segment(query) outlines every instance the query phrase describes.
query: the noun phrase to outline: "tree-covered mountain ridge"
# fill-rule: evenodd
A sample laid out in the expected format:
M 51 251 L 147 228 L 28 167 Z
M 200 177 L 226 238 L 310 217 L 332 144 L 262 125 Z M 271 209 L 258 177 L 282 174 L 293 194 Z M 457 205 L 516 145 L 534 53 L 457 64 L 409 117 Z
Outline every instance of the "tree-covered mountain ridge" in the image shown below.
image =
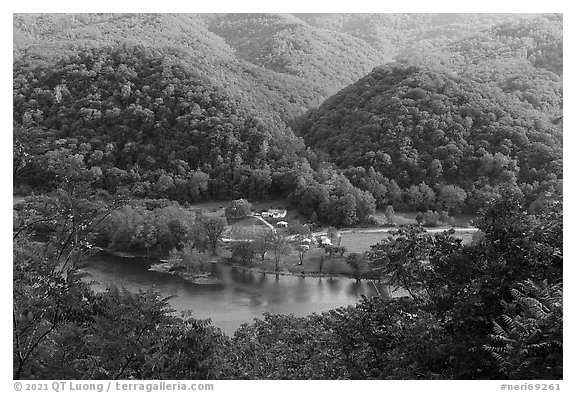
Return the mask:
M 217 15 L 205 14 L 161 14 L 65 15 L 49 14 L 45 15 L 17 15 L 14 19 L 15 58 L 49 65 L 71 54 L 85 49 L 116 45 L 125 43 L 153 48 L 173 48 L 178 50 L 178 57 L 185 66 L 207 78 L 213 85 L 223 88 L 236 101 L 265 117 L 276 114 L 287 120 L 317 105 L 330 94 L 356 80 L 378 64 L 390 58 L 379 54 L 367 44 L 356 38 L 342 34 L 331 35 L 302 23 L 294 24 L 294 17 L 265 14 Z M 251 47 L 241 46 L 233 37 L 243 37 Z M 305 51 L 300 51 L 292 44 L 297 36 Z M 278 36 L 265 35 L 271 29 L 278 31 Z M 259 52 L 261 59 L 243 52 Z M 238 34 L 230 33 L 238 29 Z
M 563 15 L 541 15 L 536 17 L 497 24 L 476 34 L 432 47 L 424 42 L 418 44 L 398 55 L 396 59 L 404 63 L 454 72 L 463 77 L 498 89 L 514 98 L 526 103 L 556 119 L 562 116 L 563 78 Z
M 303 136 L 307 145 L 331 157 L 338 166 L 354 175 L 357 168 L 366 169 L 372 168 L 404 188 L 423 183 L 437 189 L 443 184 L 456 185 L 465 191 L 472 205 L 480 206 L 493 193 L 502 188 L 519 188 L 531 194 L 547 191 L 561 194 L 562 164 L 562 128 L 551 121 L 547 115 L 489 85 L 484 85 L 448 72 L 401 64 L 390 64 L 373 70 L 370 74 L 328 99 L 317 109 L 311 111 L 300 120 L 296 128 L 297 134 Z
M 149 47 L 177 48 L 182 62 L 211 81 L 215 85 L 222 87 L 235 99 L 266 116 L 273 112 L 288 121 L 321 103 L 325 98 L 368 73 L 374 67 L 419 51 L 418 45 L 427 45 L 428 50 L 445 46 L 455 40 L 471 36 L 499 23 L 535 18 L 534 15 L 508 14 L 228 14 L 15 14 L 14 19 L 14 59 L 51 65 L 56 61 L 83 49 L 127 43 Z

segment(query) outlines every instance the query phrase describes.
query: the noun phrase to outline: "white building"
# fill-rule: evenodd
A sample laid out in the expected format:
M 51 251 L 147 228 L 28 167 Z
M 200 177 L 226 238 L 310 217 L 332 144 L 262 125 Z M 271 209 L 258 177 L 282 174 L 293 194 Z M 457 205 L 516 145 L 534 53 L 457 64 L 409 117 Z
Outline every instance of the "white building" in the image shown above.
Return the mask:
M 262 217 L 267 218 L 271 218 L 269 217 L 276 219 L 285 218 L 287 214 L 287 210 L 275 209 L 270 209 L 267 211 L 262 212 Z

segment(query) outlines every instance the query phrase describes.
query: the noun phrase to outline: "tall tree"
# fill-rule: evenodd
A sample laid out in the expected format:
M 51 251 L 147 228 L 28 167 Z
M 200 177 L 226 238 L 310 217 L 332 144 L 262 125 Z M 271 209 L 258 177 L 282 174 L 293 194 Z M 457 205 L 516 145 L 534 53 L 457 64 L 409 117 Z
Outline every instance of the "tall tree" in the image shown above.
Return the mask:
M 202 213 L 197 215 L 196 219 L 196 223 L 193 230 L 193 235 L 195 246 L 201 249 L 205 248 L 211 251 L 211 252 L 215 257 L 217 254 L 217 248 L 221 239 L 227 223 L 226 218 L 215 214 Z
M 251 246 L 255 253 L 261 257 L 261 261 L 264 262 L 265 257 L 266 253 L 272 249 L 273 241 L 274 237 L 274 233 L 270 231 L 261 232 L 256 236 L 251 244 Z
M 282 256 L 288 254 L 290 251 L 290 245 L 286 236 L 282 232 L 277 231 L 272 235 L 270 239 L 271 243 L 271 250 L 274 256 L 275 266 L 276 271 L 280 271 L 280 263 Z

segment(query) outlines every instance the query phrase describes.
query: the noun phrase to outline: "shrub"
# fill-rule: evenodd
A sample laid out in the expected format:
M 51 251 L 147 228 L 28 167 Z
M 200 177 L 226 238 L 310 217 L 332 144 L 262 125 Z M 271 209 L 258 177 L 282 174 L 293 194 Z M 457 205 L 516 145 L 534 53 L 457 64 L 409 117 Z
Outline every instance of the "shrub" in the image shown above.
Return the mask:
M 446 225 L 455 226 L 455 217 L 451 216 L 445 211 L 440 212 L 428 210 L 427 212 L 423 213 L 419 212 L 416 216 L 416 221 L 420 224 L 426 227 L 436 227 L 442 225 Z
M 249 241 L 238 241 L 234 242 L 230 245 L 231 253 L 231 259 L 242 264 L 247 265 L 254 259 L 255 253 L 254 249 Z
M 426 227 L 434 227 L 439 226 L 439 219 L 440 217 L 438 213 L 434 211 L 429 210 L 423 214 L 423 225 Z

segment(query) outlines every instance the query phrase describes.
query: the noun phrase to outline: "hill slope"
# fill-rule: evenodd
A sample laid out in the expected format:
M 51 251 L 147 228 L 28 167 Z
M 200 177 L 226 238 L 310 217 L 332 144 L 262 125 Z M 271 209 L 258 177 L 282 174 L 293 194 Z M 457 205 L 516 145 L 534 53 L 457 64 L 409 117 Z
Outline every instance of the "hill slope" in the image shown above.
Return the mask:
M 288 16 L 262 15 L 255 16 L 174 14 L 150 15 L 133 14 L 95 15 L 31 15 L 25 14 L 14 17 L 14 57 L 25 62 L 49 65 L 62 58 L 87 48 L 115 45 L 125 43 L 153 48 L 178 48 L 178 56 L 183 65 L 206 78 L 214 85 L 226 90 L 230 97 L 264 117 L 278 116 L 287 121 L 319 104 L 324 98 L 357 79 L 385 60 L 370 47 L 358 39 L 344 35 L 335 39 L 326 33 Z M 280 33 L 269 37 L 265 28 L 269 24 Z M 242 37 L 243 45 L 233 37 Z M 333 59 L 340 59 L 336 65 L 331 64 Z M 324 58 L 327 53 L 331 53 L 331 59 Z M 299 45 L 305 50 L 299 51 L 295 45 Z M 354 58 L 353 63 L 342 59 Z M 237 29 L 240 35 L 233 34 Z
M 397 56 L 398 60 L 411 64 L 417 64 L 429 68 L 436 68 L 455 72 L 462 76 L 484 84 L 488 84 L 529 104 L 538 110 L 548 113 L 553 119 L 562 115 L 563 35 L 563 22 L 562 15 L 543 15 L 499 24 L 481 32 L 434 47 L 424 44 L 413 47 Z
M 558 187 L 557 179 L 562 178 L 562 159 L 561 129 L 550 122 L 547 116 L 516 100 L 496 89 L 441 71 L 403 65 L 388 65 L 377 69 L 354 84 L 344 89 L 302 119 L 296 129 L 308 145 L 326 153 L 341 168 L 357 167 L 372 168 L 404 189 L 423 182 L 439 190 L 443 184 L 459 186 L 474 200 L 472 206 L 479 206 L 488 195 L 499 187 Z
M 272 14 L 44 14 L 17 14 L 14 18 L 14 58 L 27 62 L 49 64 L 85 48 L 115 45 L 125 43 L 153 48 L 177 48 L 182 63 L 228 93 L 232 99 L 238 101 L 263 117 L 271 117 L 272 112 L 286 122 L 320 104 L 324 99 L 363 76 L 376 66 L 386 63 L 418 42 L 427 41 L 432 48 L 490 27 L 499 22 L 524 17 L 520 15 L 466 15 L 374 14 L 370 15 L 352 14 L 277 15 Z
M 174 50 L 152 50 L 139 46 L 116 46 L 82 51 L 49 67 L 33 67 L 17 62 L 14 71 L 14 120 L 18 127 L 44 135 L 45 150 L 67 149 L 71 155 L 80 154 L 87 164 L 100 168 L 103 172 L 101 186 L 114 193 L 121 186 L 131 187 L 136 196 L 169 197 L 183 201 L 197 200 L 202 196 L 195 190 L 203 189 L 212 199 L 243 195 L 258 199 L 267 196 L 273 170 L 287 163 L 295 164 L 304 147 L 282 123 L 266 122 L 232 100 L 224 91 L 197 74 L 180 65 Z M 38 183 L 30 185 L 49 187 L 51 179 L 39 153 L 35 165 L 25 168 L 16 180 L 38 178 Z

